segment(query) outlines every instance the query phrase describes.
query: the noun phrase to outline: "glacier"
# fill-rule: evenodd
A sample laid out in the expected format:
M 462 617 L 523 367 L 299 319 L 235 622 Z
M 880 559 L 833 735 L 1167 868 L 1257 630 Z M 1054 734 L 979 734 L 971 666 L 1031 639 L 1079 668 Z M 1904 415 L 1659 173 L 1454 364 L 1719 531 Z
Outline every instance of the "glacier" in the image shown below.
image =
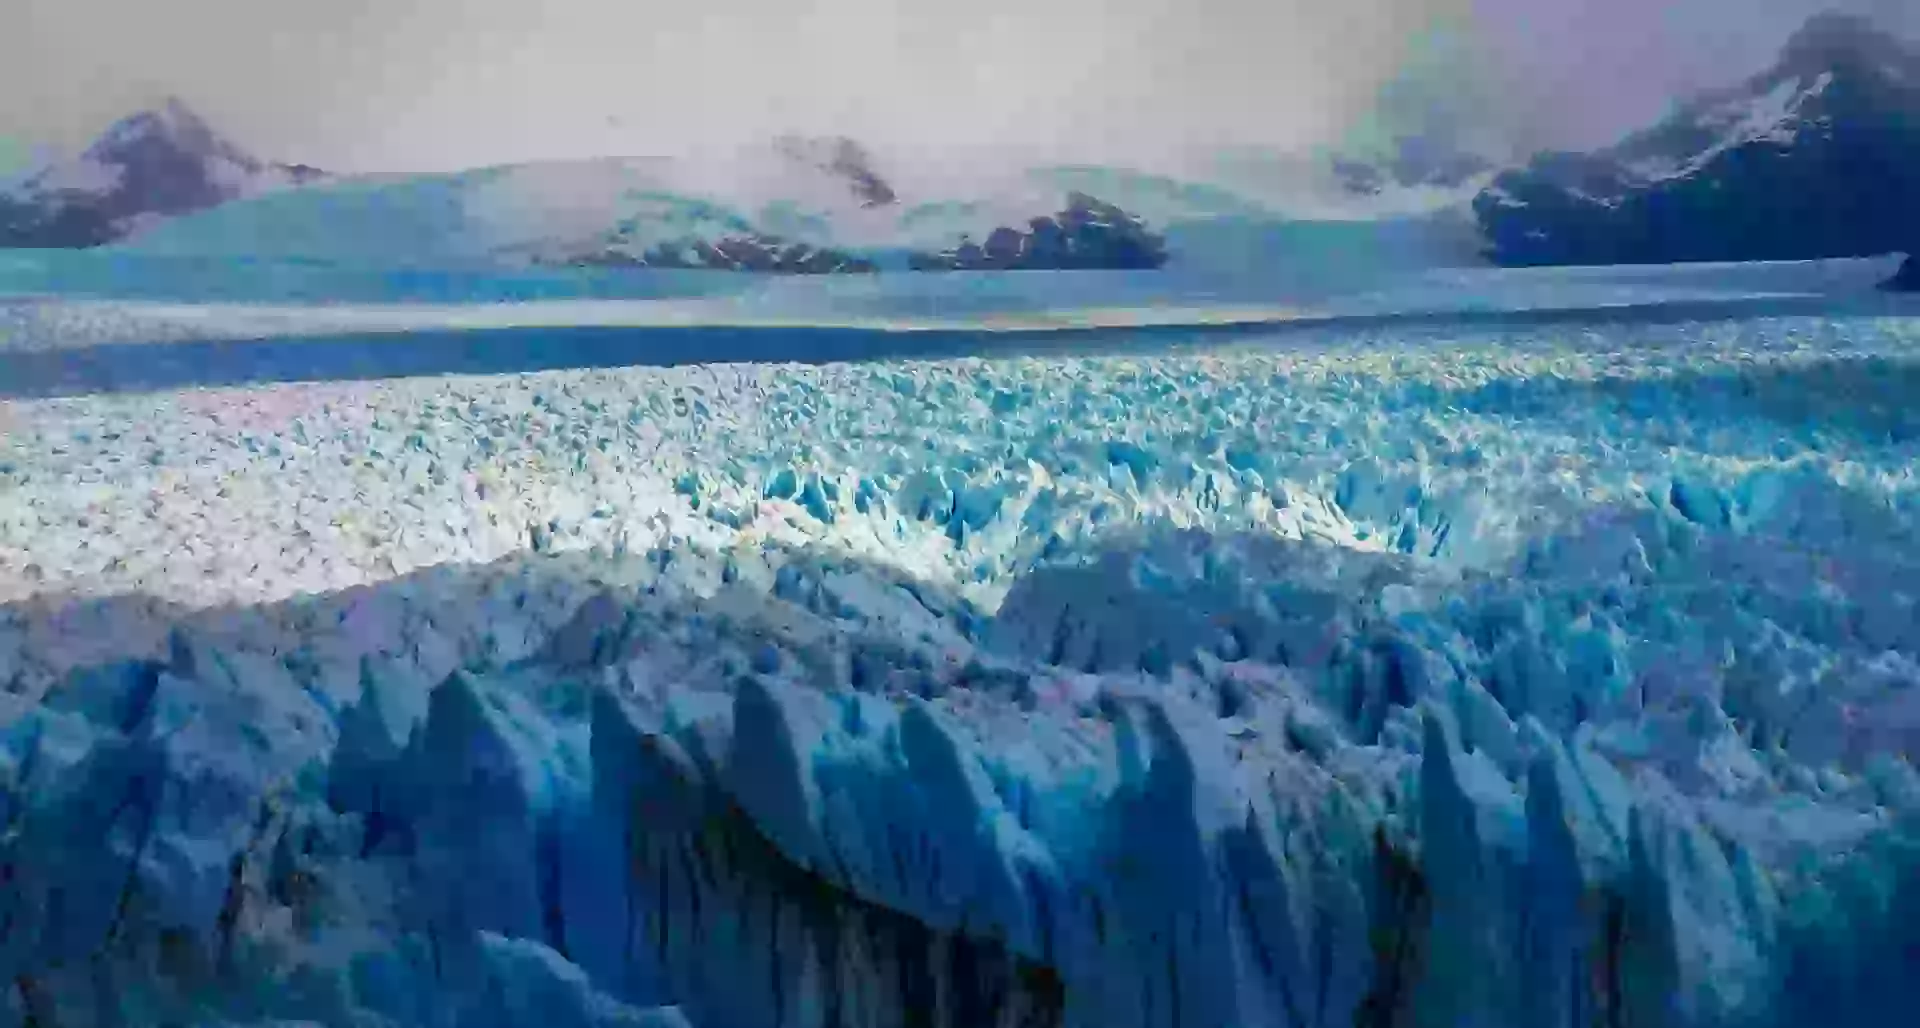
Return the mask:
M 1195 343 L 1114 344 L 1102 330 L 991 357 L 718 363 L 281 382 L 263 379 L 0 398 L 0 1023 L 46 1025 L 1114 1026 L 1881 1026 L 1920 997 L 1910 972 L 1920 943 L 1920 494 L 1914 364 L 1920 324 L 1893 296 L 1871 311 L 1611 318 L 1593 296 L 1651 295 L 1613 273 L 1583 271 L 1476 280 L 1580 299 L 1558 320 L 1473 318 L 1473 297 L 1410 322 L 1346 318 Z M 254 311 L 239 331 L 151 304 L 42 298 L 16 325 L 11 354 L 81 356 L 114 339 L 158 360 L 201 337 L 281 335 L 310 348 L 382 318 L 393 355 L 444 310 Z M 1762 300 L 1823 269 L 1675 270 L 1657 297 L 1690 296 L 1728 275 Z M 1443 275 L 1351 309 L 1400 309 L 1450 292 Z M 735 292 L 672 302 L 742 304 Z
M 1353 197 L 1330 181 L 1259 187 L 1213 169 L 1194 169 L 1184 177 L 1114 166 L 1003 166 L 1005 156 L 943 154 L 943 167 L 889 169 L 883 181 L 864 160 L 845 167 L 775 145 L 671 158 L 602 158 L 482 168 L 450 173 L 357 175 L 244 198 L 161 222 L 108 248 L 118 257 L 151 265 L 157 260 L 379 264 L 430 274 L 454 267 L 539 280 L 543 269 L 572 266 L 663 269 L 697 266 L 798 272 L 807 264 L 781 257 L 791 246 L 846 262 L 842 270 L 927 270 L 979 266 L 988 253 L 961 259 L 962 250 L 1004 251 L 983 262 L 996 266 L 1128 269 L 1144 266 L 1134 244 L 1145 245 L 1173 267 L 1221 277 L 1246 268 L 1250 257 L 1268 271 L 1295 276 L 1326 261 L 1349 267 L 1481 266 L 1480 239 L 1460 195 L 1394 192 L 1378 197 Z M 613 289 L 631 276 L 603 275 Z

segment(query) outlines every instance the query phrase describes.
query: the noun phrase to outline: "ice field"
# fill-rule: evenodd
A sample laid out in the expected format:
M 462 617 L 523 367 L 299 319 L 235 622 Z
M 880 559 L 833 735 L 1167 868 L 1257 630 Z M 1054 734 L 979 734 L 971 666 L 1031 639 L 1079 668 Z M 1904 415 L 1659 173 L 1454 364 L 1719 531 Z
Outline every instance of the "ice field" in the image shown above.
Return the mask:
M 141 296 L 75 289 L 18 266 L 0 308 L 0 1024 L 919 1026 L 1390 1026 L 1771 1028 L 1903 1024 L 1920 995 L 1920 306 L 1864 290 L 1880 269 L 1835 265 L 1439 273 L 1277 302 L 1238 286 L 1168 296 L 1126 283 L 1074 293 L 1012 275 L 963 296 L 926 281 L 746 286 L 694 276 L 648 299 L 563 295 L 554 306 Z

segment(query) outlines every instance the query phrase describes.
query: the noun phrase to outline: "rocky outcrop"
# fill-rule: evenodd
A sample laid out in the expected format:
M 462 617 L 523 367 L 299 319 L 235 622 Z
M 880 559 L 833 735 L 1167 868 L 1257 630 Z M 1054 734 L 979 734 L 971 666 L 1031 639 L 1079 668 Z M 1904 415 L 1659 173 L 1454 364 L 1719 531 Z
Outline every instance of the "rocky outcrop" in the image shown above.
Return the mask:
M 964 237 L 958 246 L 938 252 L 908 252 L 904 266 L 913 271 L 1011 270 L 1147 270 L 1161 267 L 1169 260 L 1164 238 L 1148 229 L 1141 219 L 1114 205 L 1077 191 L 1069 196 L 1065 208 L 1051 216 L 1031 219 L 1026 229 L 998 227 L 981 244 Z M 611 245 L 601 251 L 559 262 L 578 266 L 722 270 L 782 274 L 871 273 L 882 269 L 873 258 L 838 249 L 816 247 L 766 234 L 741 234 L 710 241 L 693 237 L 657 244 L 637 252 L 631 246 Z
M 274 164 L 256 159 L 217 134 L 204 120 L 175 99 L 156 109 L 119 121 L 77 158 L 47 167 L 0 196 L 0 247 L 84 248 L 112 243 L 165 218 L 196 212 L 271 189 L 304 184 L 326 177 L 311 166 Z
M 1909 256 L 1894 277 L 1885 284 L 1886 289 L 1897 292 L 1920 292 L 1920 256 Z
M 957 247 L 939 252 L 914 254 L 909 265 L 917 270 L 1143 270 L 1160 268 L 1169 260 L 1164 238 L 1148 229 L 1143 221 L 1120 207 L 1076 191 L 1068 196 L 1065 208 L 1050 217 L 1032 218 L 1025 229 L 997 227 L 980 244 L 964 237 Z
M 1920 231 L 1920 83 L 1920 52 L 1857 17 L 1829 14 L 1813 18 L 1791 39 L 1775 66 L 1731 89 L 1701 98 L 1661 123 L 1610 148 L 1587 154 L 1543 154 L 1525 168 L 1503 173 L 1472 204 L 1495 261 L 1517 265 L 1779 260 L 1878 255 L 1903 250 Z
M 870 273 L 877 269 L 872 261 L 843 251 L 787 241 L 771 235 L 728 236 L 712 242 L 696 238 L 657 244 L 639 253 L 614 248 L 568 261 L 576 266 L 677 269 L 701 269 L 786 274 Z
M 843 179 L 861 206 L 869 208 L 892 205 L 898 200 L 895 191 L 876 169 L 871 154 L 856 141 L 845 137 L 812 138 L 796 136 L 782 136 L 775 140 L 775 151 L 790 159 L 804 163 L 815 169 Z

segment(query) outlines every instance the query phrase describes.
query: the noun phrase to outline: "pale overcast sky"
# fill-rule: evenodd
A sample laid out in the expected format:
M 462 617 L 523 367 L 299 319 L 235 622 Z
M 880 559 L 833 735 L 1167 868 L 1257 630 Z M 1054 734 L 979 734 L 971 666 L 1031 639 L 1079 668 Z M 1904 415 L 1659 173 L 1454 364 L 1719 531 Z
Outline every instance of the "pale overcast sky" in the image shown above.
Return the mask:
M 1220 144 L 1294 147 L 1332 140 L 1374 106 L 1382 82 L 1411 74 L 1422 86 L 1410 91 L 1527 147 L 1600 143 L 1656 115 L 1674 93 L 1725 82 L 1758 69 L 1807 13 L 1832 6 L 1877 12 L 1885 20 L 1920 21 L 1915 0 L 874 0 L 686 0 L 0 0 L 0 160 L 26 146 L 76 147 L 119 115 L 177 94 L 246 147 L 264 156 L 350 171 L 442 169 L 539 158 L 666 153 L 795 131 L 851 133 L 879 149 L 924 151 L 944 144 L 1029 146 L 1063 159 L 1138 161 Z

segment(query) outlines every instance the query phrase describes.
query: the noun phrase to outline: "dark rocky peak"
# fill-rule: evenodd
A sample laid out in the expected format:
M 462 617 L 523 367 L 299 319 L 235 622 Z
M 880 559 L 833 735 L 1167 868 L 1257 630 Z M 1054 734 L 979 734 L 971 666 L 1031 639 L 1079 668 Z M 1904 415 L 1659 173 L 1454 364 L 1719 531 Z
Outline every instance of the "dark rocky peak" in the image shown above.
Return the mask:
M 788 135 L 775 140 L 775 148 L 783 156 L 845 180 L 856 198 L 867 208 L 891 205 L 898 199 L 895 191 L 875 169 L 872 155 L 856 141 L 845 137 L 805 137 Z
M 1885 284 L 1885 288 L 1897 292 L 1920 292 L 1920 253 L 1908 256 L 1895 276 Z
M 1820 109 L 1833 105 L 1836 95 L 1842 104 L 1866 97 L 1883 98 L 1920 91 L 1920 48 L 1886 31 L 1865 17 L 1830 11 L 1813 17 L 1788 38 L 1774 64 L 1732 87 L 1703 93 L 1680 106 L 1677 116 L 1668 123 L 1711 121 L 1716 112 L 1735 111 L 1766 95 L 1794 86 Z
M 329 177 L 329 173 L 322 169 L 302 163 L 278 165 L 294 184 L 305 184 Z
M 81 155 L 80 164 L 106 173 L 113 188 L 98 190 L 109 215 L 115 218 L 188 213 L 216 205 L 247 191 L 249 184 L 269 172 L 267 166 L 216 133 L 204 120 L 178 100 L 170 99 L 158 108 L 127 117 L 112 126 Z
M 271 188 L 308 183 L 326 176 L 318 169 L 304 165 L 284 165 L 264 163 L 221 136 L 205 120 L 176 98 L 117 121 L 76 158 L 51 164 L 0 197 L 0 246 L 73 248 L 97 246 L 119 240 L 160 219 L 196 212 Z
M 1505 172 L 1473 204 L 1496 261 L 1519 264 L 1790 260 L 1879 255 L 1905 247 L 1920 228 L 1920 50 L 1856 16 L 1828 14 L 1814 17 L 1788 40 L 1773 65 L 1746 80 L 1683 105 L 1670 116 L 1608 148 L 1585 154 L 1539 155 L 1524 168 Z
M 244 170 L 259 171 L 262 163 L 216 133 L 206 121 L 176 98 L 170 98 L 158 107 L 123 118 L 108 129 L 82 154 L 82 159 L 104 165 L 139 167 L 161 162 L 191 160 L 200 164 L 212 159 L 225 160 Z
M 1850 14 L 1830 13 L 1814 16 L 1788 39 L 1774 65 L 1728 88 L 1706 92 L 1681 105 L 1673 116 L 1603 152 L 1628 163 L 1646 157 L 1681 155 L 1753 140 L 1787 145 L 1792 131 L 1810 126 L 1829 127 L 1835 119 L 1848 120 L 1878 116 L 1920 103 L 1920 50 L 1884 31 L 1868 19 Z M 1730 133 L 1745 132 L 1749 139 L 1728 139 Z
M 1813 17 L 1787 41 L 1775 72 L 1807 78 L 1830 72 L 1866 73 L 1877 76 L 1905 78 L 1920 85 L 1920 51 L 1861 16 L 1837 12 L 1828 12 Z

